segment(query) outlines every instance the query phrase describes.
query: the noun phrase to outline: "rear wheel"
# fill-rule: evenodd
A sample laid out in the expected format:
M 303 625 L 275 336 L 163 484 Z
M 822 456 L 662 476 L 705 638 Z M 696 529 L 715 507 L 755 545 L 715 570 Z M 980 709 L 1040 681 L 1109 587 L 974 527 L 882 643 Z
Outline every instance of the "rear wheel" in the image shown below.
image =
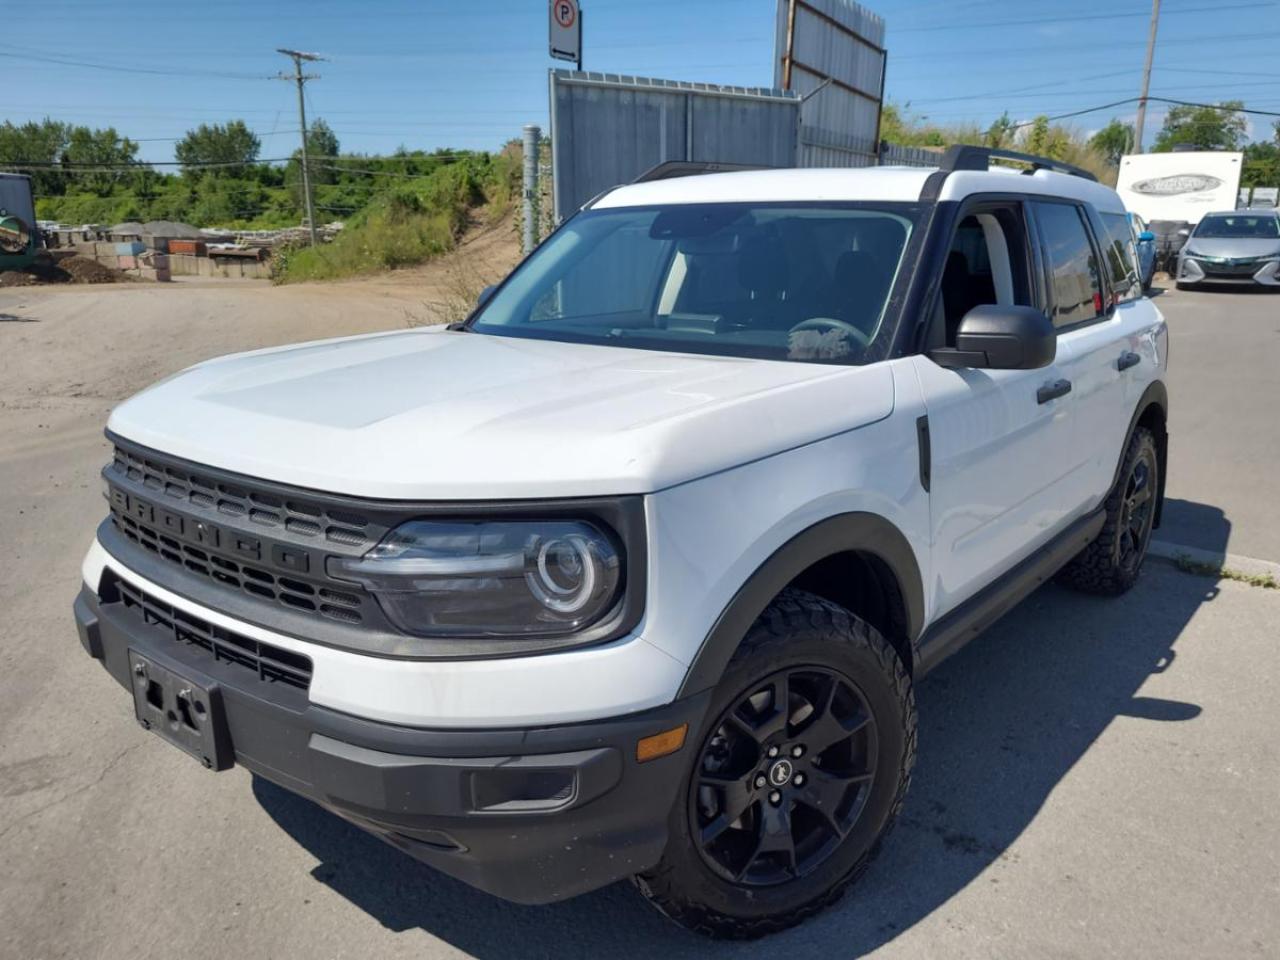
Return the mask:
M 867 868 L 898 812 L 908 784 L 916 747 L 916 715 L 910 679 L 892 646 L 868 624 L 842 608 L 802 591 L 786 591 L 775 600 L 748 632 L 716 692 L 709 724 L 671 818 L 669 845 L 659 866 L 636 880 L 641 890 L 662 912 L 693 930 L 719 937 L 754 938 L 794 925 L 832 902 Z
M 1104 595 L 1118 595 L 1127 591 L 1138 579 L 1149 545 L 1157 506 L 1160 467 L 1154 435 L 1147 428 L 1138 427 L 1129 441 L 1119 479 L 1105 503 L 1106 519 L 1100 535 L 1061 571 L 1060 580 L 1068 585 L 1086 592 Z

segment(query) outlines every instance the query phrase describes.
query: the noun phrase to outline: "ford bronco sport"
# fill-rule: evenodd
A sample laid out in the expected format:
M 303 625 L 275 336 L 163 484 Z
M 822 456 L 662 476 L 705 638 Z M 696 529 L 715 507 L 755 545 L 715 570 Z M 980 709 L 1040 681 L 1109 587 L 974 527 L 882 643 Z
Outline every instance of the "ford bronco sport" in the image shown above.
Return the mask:
M 913 682 L 1051 576 L 1093 593 L 1119 594 L 1135 583 L 1161 509 L 1166 463 L 1166 325 L 1142 290 L 1123 204 L 1088 174 L 1038 158 L 957 146 L 934 169 L 770 170 L 679 176 L 669 167 L 601 196 L 546 239 L 457 329 L 401 331 L 262 350 L 199 364 L 144 391 L 112 412 L 107 433 L 115 454 L 103 472 L 109 511 L 86 557 L 75 612 L 82 644 L 130 694 L 140 724 L 216 771 L 237 765 L 306 796 L 439 870 L 512 902 L 554 902 L 629 877 L 668 916 L 707 934 L 748 937 L 787 927 L 830 903 L 867 867 L 903 803 L 918 742 Z

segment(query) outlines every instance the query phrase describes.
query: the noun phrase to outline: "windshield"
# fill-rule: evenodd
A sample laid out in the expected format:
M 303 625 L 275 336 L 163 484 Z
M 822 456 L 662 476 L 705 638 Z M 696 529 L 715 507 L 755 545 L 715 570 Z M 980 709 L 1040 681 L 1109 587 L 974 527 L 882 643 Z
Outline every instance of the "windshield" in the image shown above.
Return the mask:
M 879 336 L 891 289 L 920 210 L 912 204 L 840 205 L 720 203 L 594 210 L 579 214 L 551 237 L 512 276 L 475 317 L 470 328 L 477 332 L 696 353 L 827 363 L 860 363 Z
M 1207 239 L 1214 238 L 1271 239 L 1280 238 L 1280 218 L 1270 214 L 1250 215 L 1238 215 L 1211 216 L 1205 217 L 1195 229 L 1194 236 Z

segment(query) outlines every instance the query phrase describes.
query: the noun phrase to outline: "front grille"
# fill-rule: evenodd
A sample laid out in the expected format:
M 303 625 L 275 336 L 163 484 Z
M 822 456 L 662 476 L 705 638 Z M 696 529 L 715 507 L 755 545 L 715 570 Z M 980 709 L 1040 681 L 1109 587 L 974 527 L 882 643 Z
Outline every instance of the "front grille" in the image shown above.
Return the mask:
M 308 657 L 224 629 L 172 606 L 142 590 L 108 570 L 100 587 L 101 600 L 104 605 L 116 603 L 151 627 L 167 632 L 176 643 L 197 646 L 211 653 L 216 662 L 233 664 L 254 672 L 260 681 L 267 683 L 281 683 L 304 691 L 308 689 L 312 674 L 312 664 Z
M 111 521 L 123 535 L 144 548 L 170 562 L 198 574 L 262 599 L 273 601 L 297 610 L 315 613 L 336 621 L 351 624 L 362 623 L 362 595 L 317 585 L 298 579 L 277 575 L 269 571 L 179 540 L 113 508 Z
M 118 444 L 114 446 L 113 468 L 129 479 L 156 493 L 234 518 L 244 518 L 261 527 L 283 529 L 298 537 L 322 539 L 352 547 L 369 545 L 368 519 L 353 511 L 326 509 L 321 505 L 304 497 L 284 497 L 219 481 L 179 465 L 164 462 L 124 449 Z
M 1231 263 L 1210 263 L 1203 261 L 1196 261 L 1207 276 L 1211 277 L 1216 276 L 1235 278 L 1252 277 L 1262 266 L 1261 262 Z

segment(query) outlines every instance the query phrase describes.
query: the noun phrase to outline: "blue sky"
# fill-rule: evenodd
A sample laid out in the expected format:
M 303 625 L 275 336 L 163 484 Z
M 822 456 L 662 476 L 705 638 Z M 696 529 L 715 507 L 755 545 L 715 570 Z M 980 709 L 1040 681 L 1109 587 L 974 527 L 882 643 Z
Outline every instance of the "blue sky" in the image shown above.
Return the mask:
M 257 0 L 124 2 L 113 0 L 1 2 L 0 60 L 11 72 L 0 99 L 0 119 L 55 118 L 98 126 L 111 125 L 142 143 L 140 154 L 147 161 L 172 160 L 173 140 L 195 124 L 241 117 L 262 137 L 264 157 L 286 156 L 298 139 L 293 85 L 267 78 L 291 65 L 273 50 L 280 46 L 317 51 L 331 60 L 314 66 L 322 78 L 308 85 L 308 116 L 326 118 L 348 152 L 385 153 L 398 147 L 492 148 L 517 135 L 523 122 L 546 122 L 547 8 L 544 0 Z M 888 96 L 937 121 L 988 123 L 1007 109 L 1015 119 L 1066 112 L 1138 94 L 1150 6 L 1148 0 L 874 0 L 868 5 L 888 21 Z M 775 0 L 583 0 L 586 69 L 751 86 L 771 85 Z M 1194 99 L 1243 98 L 1250 107 L 1280 111 L 1280 2 L 1273 0 L 1164 0 L 1152 94 Z M 1071 121 L 1087 133 L 1114 115 L 1132 117 L 1132 106 Z M 1148 138 L 1159 128 L 1163 107 L 1149 111 Z M 1253 131 L 1264 137 L 1270 122 L 1256 117 Z

